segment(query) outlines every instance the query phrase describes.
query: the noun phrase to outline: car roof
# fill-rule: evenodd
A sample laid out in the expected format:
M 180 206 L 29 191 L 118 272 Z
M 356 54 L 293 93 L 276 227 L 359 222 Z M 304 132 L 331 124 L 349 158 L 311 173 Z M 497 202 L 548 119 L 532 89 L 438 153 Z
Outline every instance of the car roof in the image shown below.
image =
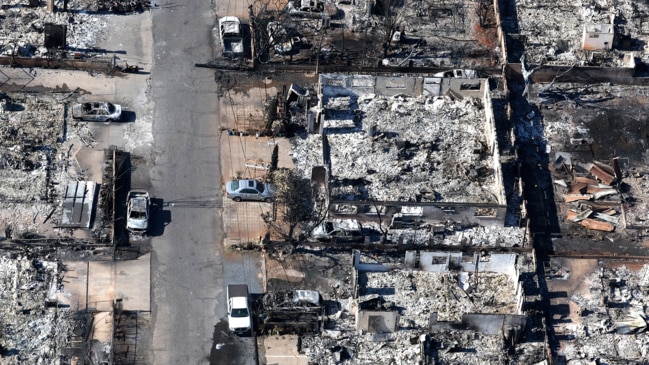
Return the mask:
M 147 203 L 147 199 L 143 197 L 138 197 L 131 200 L 131 206 L 132 210 L 141 211 L 145 211 L 146 209 Z

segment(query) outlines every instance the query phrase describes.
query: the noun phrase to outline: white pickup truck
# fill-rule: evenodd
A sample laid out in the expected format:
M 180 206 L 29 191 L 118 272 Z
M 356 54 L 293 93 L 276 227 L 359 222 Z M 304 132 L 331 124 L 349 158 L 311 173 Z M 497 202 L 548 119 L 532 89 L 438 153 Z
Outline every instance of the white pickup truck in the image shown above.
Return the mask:
M 228 310 L 228 315 L 229 331 L 239 334 L 244 334 L 251 330 L 252 324 L 248 295 L 248 287 L 244 284 L 240 284 L 236 285 L 228 285 L 227 288 Z
M 243 55 L 244 51 L 243 39 L 240 19 L 234 16 L 226 16 L 219 19 L 220 42 L 221 44 L 223 55 L 227 57 Z

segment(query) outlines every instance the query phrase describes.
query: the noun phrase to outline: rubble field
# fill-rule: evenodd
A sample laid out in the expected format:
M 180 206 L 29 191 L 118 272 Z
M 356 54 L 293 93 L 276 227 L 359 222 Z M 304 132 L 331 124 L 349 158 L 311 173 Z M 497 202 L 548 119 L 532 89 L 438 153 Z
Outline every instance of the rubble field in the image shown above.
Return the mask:
M 67 51 L 102 53 L 106 51 L 94 47 L 104 37 L 108 36 L 109 32 L 110 17 L 117 16 L 112 14 L 121 12 L 140 11 L 148 7 L 151 2 L 146 0 L 71 0 L 67 1 L 68 12 L 62 12 L 64 0 L 54 0 L 56 12 L 48 12 L 45 1 L 40 1 L 40 5 L 34 7 L 28 6 L 26 0 L 4 0 L 0 6 L 0 19 L 2 23 L 0 38 L 0 55 L 5 56 L 15 55 L 25 57 L 47 57 L 52 56 L 45 46 L 44 30 L 46 24 L 62 25 L 66 27 L 66 33 Z
M 525 50 L 527 61 L 536 64 L 589 65 L 609 67 L 629 67 L 624 60 L 624 53 L 618 50 L 637 52 L 643 61 L 648 60 L 643 47 L 649 39 L 649 23 L 646 19 L 649 9 L 646 3 L 628 0 L 622 0 L 613 2 L 604 0 L 587 0 L 566 2 L 561 0 L 540 1 L 534 0 L 516 0 L 517 23 L 520 30 L 519 34 L 525 39 Z M 584 50 L 582 40 L 585 28 L 589 30 L 601 25 L 610 25 L 616 34 L 614 41 L 608 44 L 608 50 L 603 49 L 593 52 Z
M 481 273 L 477 276 L 469 272 L 463 281 L 479 284 L 474 288 L 476 295 L 471 295 L 465 292 L 461 291 L 460 287 L 453 284 L 458 282 L 459 278 L 448 272 L 442 273 L 417 271 L 409 272 L 401 271 L 389 275 L 384 273 L 365 272 L 361 282 L 362 288 L 360 296 L 378 294 L 398 308 L 401 308 L 402 327 L 426 329 L 429 325 L 431 313 L 436 313 L 439 321 L 461 322 L 462 314 L 469 313 L 504 314 L 518 313 L 516 298 L 516 287 L 508 275 L 492 273 Z M 395 294 L 385 294 L 393 290 Z M 436 293 L 435 297 L 430 295 Z
M 595 262 L 591 269 L 583 274 L 578 270 L 566 270 L 560 260 L 553 260 L 552 265 L 553 280 L 548 284 L 557 291 L 574 286 L 566 291 L 566 298 L 570 313 L 562 313 L 558 309 L 551 310 L 557 318 L 561 316 L 562 320 L 553 324 L 561 346 L 559 353 L 570 363 L 575 362 L 592 361 L 604 363 L 617 363 L 623 360 L 629 362 L 640 362 L 649 356 L 649 337 L 646 331 L 647 325 L 645 312 L 649 297 L 649 265 L 640 263 L 630 263 L 624 264 L 601 261 Z
M 498 64 L 501 51 L 497 45 L 496 20 L 493 3 L 484 1 L 467 1 L 463 2 L 445 1 L 424 2 L 417 0 L 409 0 L 390 2 L 386 5 L 370 0 L 353 1 L 316 1 L 322 5 L 322 10 L 296 11 L 300 1 L 282 1 L 275 4 L 277 11 L 268 13 L 263 1 L 254 3 L 256 13 L 262 20 L 258 36 L 261 50 L 268 50 L 268 61 L 275 63 L 314 63 L 318 57 L 326 63 L 365 65 L 406 66 L 410 64 L 417 67 L 488 67 Z M 278 22 L 282 24 L 274 33 L 272 43 L 264 25 L 270 22 Z
M 7 365 L 16 365 L 29 364 L 46 365 L 59 363 L 63 348 L 70 345 L 70 332 L 80 330 L 68 309 L 56 307 L 56 294 L 62 284 L 59 265 L 55 262 L 29 258 L 20 256 L 13 258 L 0 256 L 0 321 L 0 326 L 3 332 L 0 338 L 1 363 Z
M 0 195 L 4 203 L 0 211 L 0 231 L 15 238 L 27 233 L 32 235 L 55 234 L 60 236 L 62 232 L 55 233 L 54 227 L 60 219 L 61 209 L 61 198 L 68 181 L 84 180 L 84 173 L 75 158 L 81 144 L 90 145 L 94 140 L 86 123 L 65 123 L 65 117 L 69 94 L 47 93 L 32 94 L 28 93 L 13 93 L 2 96 L 0 114 L 1 125 L 0 130 Z
M 332 199 L 370 199 L 380 201 L 434 201 L 480 203 L 498 203 L 498 186 L 497 177 L 492 167 L 492 157 L 487 151 L 487 127 L 484 122 L 484 107 L 479 99 L 471 98 L 456 100 L 446 97 L 418 97 L 396 96 L 362 95 L 358 97 L 329 97 L 323 104 L 326 113 L 324 130 L 330 151 L 331 170 L 330 194 Z M 292 139 L 294 147 L 293 156 L 295 164 L 305 177 L 310 176 L 312 164 L 322 159 L 322 145 L 316 136 Z
M 562 250 L 589 252 L 614 252 L 645 256 L 648 252 L 642 241 L 649 224 L 649 207 L 643 198 L 648 187 L 649 170 L 645 146 L 647 142 L 643 116 L 649 111 L 646 106 L 649 99 L 649 89 L 645 87 L 604 84 L 584 85 L 572 84 L 534 85 L 536 90 L 531 102 L 542 113 L 515 122 L 519 140 L 528 141 L 547 151 L 549 156 L 549 168 L 552 178 L 553 187 L 545 187 L 553 190 L 559 223 L 567 239 L 556 238 L 554 245 Z M 606 240 L 616 242 L 625 242 L 630 244 L 606 244 Z M 593 241 L 586 237 L 597 237 Z

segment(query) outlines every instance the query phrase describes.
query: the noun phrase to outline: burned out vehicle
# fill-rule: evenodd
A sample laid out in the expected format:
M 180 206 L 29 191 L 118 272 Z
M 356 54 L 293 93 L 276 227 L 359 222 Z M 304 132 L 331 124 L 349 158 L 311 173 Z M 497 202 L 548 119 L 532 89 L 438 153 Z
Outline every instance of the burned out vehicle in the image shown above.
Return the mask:
M 284 291 L 270 292 L 265 294 L 257 300 L 256 313 L 258 323 L 260 331 L 264 333 L 275 330 L 280 330 L 281 333 L 317 333 L 322 330 L 325 313 L 325 308 L 323 305 L 321 296 L 317 291 L 311 290 L 282 290 Z
M 118 121 L 121 119 L 122 109 L 120 105 L 106 102 L 89 102 L 85 103 L 77 104 L 72 107 L 72 117 L 78 120 L 109 123 L 114 121 Z
M 358 242 L 362 241 L 364 237 L 362 232 L 362 228 L 360 224 L 357 220 L 349 219 L 334 219 L 330 220 L 326 220 L 314 228 L 311 234 L 311 239 L 323 242 Z
M 139 234 L 144 234 L 149 230 L 150 207 L 150 200 L 149 193 L 145 191 L 129 191 L 127 199 L 127 230 L 132 233 Z

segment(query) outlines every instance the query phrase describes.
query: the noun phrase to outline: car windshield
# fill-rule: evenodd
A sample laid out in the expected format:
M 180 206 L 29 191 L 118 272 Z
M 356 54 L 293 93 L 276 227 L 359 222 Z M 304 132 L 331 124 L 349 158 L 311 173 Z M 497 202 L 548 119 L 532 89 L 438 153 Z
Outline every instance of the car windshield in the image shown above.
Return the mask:
M 112 104 L 108 104 L 108 109 L 110 113 L 114 113 L 115 111 L 115 106 Z
M 131 212 L 131 218 L 138 219 L 142 219 L 146 218 L 146 212 L 132 211 Z
M 247 309 L 243 308 L 239 308 L 241 309 L 233 309 L 232 312 L 231 316 L 239 318 L 246 317 L 248 316 L 248 312 Z
M 235 180 L 231 182 L 231 190 L 233 191 L 237 191 L 239 188 L 239 181 L 237 180 Z
M 264 192 L 265 188 L 264 190 L 264 184 L 260 182 L 257 181 L 256 183 L 257 187 L 257 191 L 258 190 L 260 194 Z

